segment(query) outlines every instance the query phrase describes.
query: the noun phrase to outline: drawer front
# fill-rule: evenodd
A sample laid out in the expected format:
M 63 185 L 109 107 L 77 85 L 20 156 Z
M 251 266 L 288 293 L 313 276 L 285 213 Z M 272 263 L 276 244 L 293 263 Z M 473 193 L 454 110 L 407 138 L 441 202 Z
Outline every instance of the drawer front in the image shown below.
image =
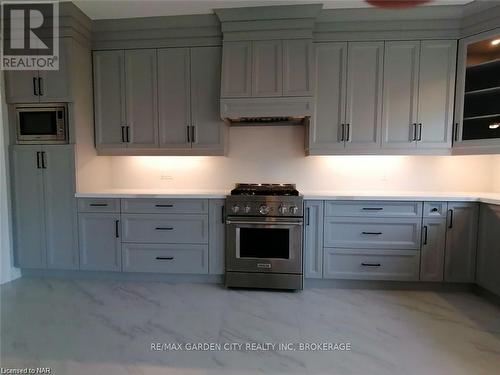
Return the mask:
M 145 272 L 168 273 L 177 273 L 208 274 L 208 247 L 205 245 L 188 245 L 184 244 L 172 245 L 148 244 L 124 244 L 122 250 L 122 263 L 124 272 Z
M 91 213 L 93 212 L 116 213 L 120 213 L 120 199 L 104 198 L 78 198 L 77 200 L 78 212 L 87 212 Z
M 384 201 L 325 201 L 325 216 L 340 217 L 338 216 L 357 217 L 421 217 L 422 202 Z
M 421 220 L 403 218 L 396 220 L 379 219 L 375 218 L 325 218 L 324 233 L 324 247 L 331 247 L 359 248 L 406 249 L 420 249 Z
M 123 213 L 160 213 L 193 214 L 208 213 L 208 200 L 202 199 L 143 199 L 138 198 L 134 199 L 121 199 L 121 208 Z
M 423 207 L 423 216 L 429 218 L 446 218 L 447 210 L 447 202 L 424 202 Z
M 419 276 L 419 252 L 414 250 L 359 250 L 355 252 L 344 249 L 340 249 L 324 248 L 324 268 L 323 272 L 324 278 L 337 279 L 380 280 L 394 280 L 417 281 Z
M 129 242 L 152 243 L 208 243 L 208 217 L 205 215 L 171 215 L 151 214 L 147 215 L 143 214 L 127 214 L 122 216 L 122 242 Z

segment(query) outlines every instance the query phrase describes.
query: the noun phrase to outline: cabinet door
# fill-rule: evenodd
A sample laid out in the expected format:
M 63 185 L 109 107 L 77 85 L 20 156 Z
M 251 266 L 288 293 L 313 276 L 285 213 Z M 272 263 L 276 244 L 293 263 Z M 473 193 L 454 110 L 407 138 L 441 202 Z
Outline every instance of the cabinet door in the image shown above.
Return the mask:
M 79 213 L 78 218 L 79 248 L 80 254 L 80 270 L 107 271 L 121 271 L 121 253 L 120 230 L 119 226 L 120 222 L 120 215 L 111 213 Z
M 323 201 L 304 201 L 305 211 L 304 242 L 305 277 L 310 278 L 323 278 L 323 206 L 324 208 Z
M 313 45 L 312 41 L 298 39 L 300 40 L 287 40 L 283 41 L 283 96 L 314 96 L 314 60 Z
M 124 51 L 116 50 L 118 51 L 93 51 L 94 100 L 95 132 L 97 148 L 121 148 L 126 147 L 124 141 L 124 128 L 126 124 L 125 99 Z
M 346 79 L 347 49 L 347 43 L 319 43 L 315 45 L 316 97 L 316 108 L 314 118 L 309 128 L 309 149 L 327 150 L 344 149 L 344 142 L 342 136 L 342 125 L 344 121 L 345 115 Z
M 487 205 L 483 204 L 480 208 L 479 229 L 477 264 L 477 274 L 476 281 L 482 287 L 500 296 L 500 229 L 500 205 Z
M 446 231 L 446 220 L 439 218 L 424 218 L 422 230 L 421 262 L 420 269 L 420 281 L 443 281 Z
M 210 199 L 209 204 L 209 274 L 224 274 L 225 254 L 225 199 Z
M 477 241 L 478 207 L 476 203 L 454 203 L 448 202 L 448 214 L 447 223 L 448 227 L 446 237 L 445 264 L 445 281 L 450 282 L 474 282 L 475 278 L 475 265 Z
M 39 91 L 40 93 L 40 102 L 72 102 L 71 89 L 70 65 L 71 67 L 72 63 L 70 60 L 71 56 L 72 42 L 73 44 L 72 38 L 60 38 L 59 53 L 59 70 L 43 70 L 39 71 L 40 83 Z
M 191 49 L 191 113 L 192 125 L 194 128 L 194 135 L 192 140 L 192 147 L 202 149 L 219 150 L 222 155 L 224 152 L 224 138 L 225 124 L 220 118 L 220 83 L 221 61 L 221 51 L 220 47 L 200 47 Z
M 357 42 L 348 44 L 347 85 L 346 116 L 345 122 L 346 124 L 346 132 L 345 136 L 346 144 L 346 148 L 355 149 L 372 149 L 380 147 L 380 138 L 382 114 L 382 98 L 383 58 L 384 46 L 383 42 Z
M 283 91 L 282 88 L 283 68 L 282 55 L 282 43 L 279 39 L 274 41 L 257 41 L 253 42 L 252 47 L 252 96 L 257 97 L 266 97 L 281 96 Z
M 78 269 L 78 262 L 77 216 L 75 192 L 75 158 L 73 145 L 46 145 L 42 147 L 44 162 L 43 176 L 45 199 L 45 223 L 47 250 L 47 267 L 53 269 Z
M 252 87 L 251 83 L 252 77 L 252 42 L 248 41 L 244 42 L 225 42 L 223 46 L 222 58 L 223 62 L 221 92 L 221 97 L 227 98 L 234 97 L 248 97 L 252 95 Z
M 6 101 L 8 103 L 35 103 L 39 101 L 38 90 L 38 71 L 25 71 L 5 70 L 5 79 Z
M 452 139 L 454 89 L 456 60 L 456 41 L 444 40 L 436 40 L 434 41 L 422 41 L 420 52 L 418 121 L 419 125 L 417 148 L 450 148 Z
M 21 268 L 46 268 L 46 252 L 43 184 L 42 171 L 40 162 L 41 152 L 40 146 L 23 146 L 12 146 L 12 157 L 13 193 L 14 205 L 13 203 L 14 226 L 14 246 L 16 253 L 16 265 Z
M 190 74 L 190 52 L 189 48 L 168 48 L 158 50 L 158 86 L 159 108 L 159 139 L 160 147 L 169 148 L 191 148 L 188 131 L 191 121 Z
M 155 49 L 141 49 L 139 50 L 131 50 L 125 51 L 125 73 L 126 81 L 125 90 L 126 94 L 127 122 L 129 134 L 127 147 L 138 148 L 145 148 L 158 147 L 158 117 L 157 94 L 157 58 Z
M 420 46 L 420 41 L 394 41 L 385 43 L 384 71 L 382 133 L 383 138 L 382 143 L 382 148 L 416 148 L 416 136 L 415 132 L 417 120 L 418 90 L 418 70 Z

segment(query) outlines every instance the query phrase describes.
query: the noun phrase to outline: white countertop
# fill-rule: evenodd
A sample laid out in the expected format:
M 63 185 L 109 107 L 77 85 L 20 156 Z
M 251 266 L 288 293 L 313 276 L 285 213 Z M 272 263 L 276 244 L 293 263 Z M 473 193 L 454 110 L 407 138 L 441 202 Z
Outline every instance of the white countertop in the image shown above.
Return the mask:
M 384 200 L 427 201 L 474 201 L 492 204 L 500 204 L 500 193 L 468 192 L 443 192 L 421 191 L 342 191 L 336 190 L 324 191 L 301 191 L 305 199 L 312 200 Z M 198 198 L 211 199 L 224 198 L 231 192 L 227 190 L 180 189 L 179 189 L 105 189 L 91 192 L 78 192 L 75 196 L 79 198 Z

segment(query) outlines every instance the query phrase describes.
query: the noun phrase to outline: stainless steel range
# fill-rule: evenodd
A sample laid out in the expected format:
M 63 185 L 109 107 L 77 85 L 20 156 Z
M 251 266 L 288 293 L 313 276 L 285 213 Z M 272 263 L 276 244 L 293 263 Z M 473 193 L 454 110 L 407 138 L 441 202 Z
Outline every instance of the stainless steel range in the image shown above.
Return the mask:
M 237 184 L 226 199 L 226 264 L 225 283 L 227 287 L 274 288 L 275 289 L 303 289 L 303 257 L 302 253 L 303 231 L 303 200 L 293 184 Z

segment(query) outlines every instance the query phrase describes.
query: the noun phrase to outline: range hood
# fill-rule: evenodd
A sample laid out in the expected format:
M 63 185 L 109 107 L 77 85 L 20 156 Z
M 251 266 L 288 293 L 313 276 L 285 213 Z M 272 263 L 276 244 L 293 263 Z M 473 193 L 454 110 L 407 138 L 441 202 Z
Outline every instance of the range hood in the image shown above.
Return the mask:
M 245 8 L 216 9 L 215 12 L 220 19 L 223 36 L 222 78 L 221 87 L 220 114 L 222 119 L 233 125 L 295 125 L 306 124 L 314 112 L 315 101 L 314 96 L 314 71 L 313 32 L 316 19 L 322 7 L 321 3 L 302 5 L 272 6 Z

